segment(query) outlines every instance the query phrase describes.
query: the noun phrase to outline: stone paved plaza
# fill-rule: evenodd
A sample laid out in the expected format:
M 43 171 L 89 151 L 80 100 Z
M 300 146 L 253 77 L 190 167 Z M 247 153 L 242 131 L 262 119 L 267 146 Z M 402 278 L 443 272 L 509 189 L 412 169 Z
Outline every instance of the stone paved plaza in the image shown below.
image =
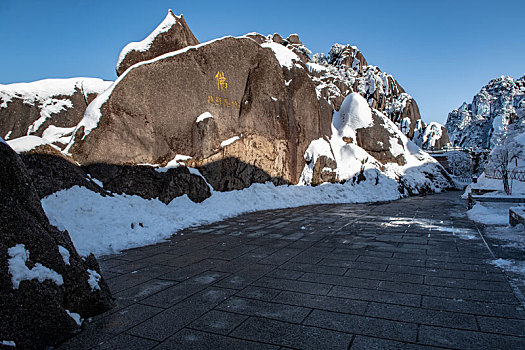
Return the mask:
M 81 333 L 62 345 L 61 349 L 230 349 L 268 349 L 291 348 L 334 349 L 420 349 L 443 348 L 466 349 L 525 349 L 525 311 L 503 272 L 489 262 L 493 258 L 474 225 L 465 215 L 466 203 L 459 198 L 459 191 L 429 196 L 410 198 L 388 203 L 374 204 L 321 205 L 253 213 L 205 226 L 188 229 L 174 236 L 167 242 L 127 251 L 119 255 L 103 257 L 100 261 L 103 273 L 116 299 L 116 308 L 92 320 Z

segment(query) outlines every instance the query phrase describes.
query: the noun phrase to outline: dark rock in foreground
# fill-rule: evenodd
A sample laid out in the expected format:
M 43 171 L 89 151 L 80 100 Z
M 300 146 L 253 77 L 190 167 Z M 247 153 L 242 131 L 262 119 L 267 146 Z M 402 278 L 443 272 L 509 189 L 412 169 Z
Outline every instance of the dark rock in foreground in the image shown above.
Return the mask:
M 55 345 L 75 333 L 79 327 L 76 320 L 84 319 L 98 314 L 111 308 L 111 296 L 108 288 L 100 273 L 98 264 L 93 255 L 83 259 L 76 251 L 67 232 L 59 230 L 50 224 L 41 206 L 39 197 L 20 157 L 6 144 L 0 140 L 0 162 L 2 169 L 0 179 L 0 340 L 14 341 L 18 348 L 37 349 Z

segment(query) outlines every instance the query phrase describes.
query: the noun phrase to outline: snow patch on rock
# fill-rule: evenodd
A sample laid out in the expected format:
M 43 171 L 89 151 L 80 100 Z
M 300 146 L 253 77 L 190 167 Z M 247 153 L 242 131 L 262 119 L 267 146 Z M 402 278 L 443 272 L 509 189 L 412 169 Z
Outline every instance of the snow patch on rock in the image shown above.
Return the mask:
M 101 278 L 101 275 L 94 270 L 88 269 L 87 270 L 88 274 L 89 272 L 88 282 L 91 288 L 91 291 L 100 290 L 99 282 Z
M 261 44 L 262 47 L 269 48 L 272 50 L 276 57 L 282 67 L 286 67 L 290 69 L 295 65 L 295 62 L 301 62 L 300 58 L 294 52 L 282 45 L 277 43 L 272 42 L 269 42 Z
M 63 284 L 63 280 L 62 276 L 53 270 L 44 266 L 40 263 L 36 263 L 33 268 L 29 269 L 26 265 L 26 263 L 29 259 L 29 251 L 25 249 L 25 244 L 18 244 L 8 249 L 8 253 L 10 257 L 8 260 L 9 272 L 13 278 L 11 278 L 14 290 L 18 289 L 21 282 L 25 280 L 37 280 L 41 283 L 47 280 L 54 282 L 57 286 L 61 286 Z
M 75 321 L 78 326 L 81 326 L 83 322 L 83 320 L 80 315 L 80 314 L 72 312 L 66 309 L 66 313 Z
M 120 53 L 116 66 L 117 71 L 126 56 L 132 51 L 136 51 L 143 52 L 149 50 L 156 37 L 162 33 L 169 31 L 177 22 L 177 19 L 180 19 L 180 16 L 176 16 L 172 14 L 171 10 L 169 10 L 165 18 L 157 27 L 154 31 L 149 34 L 146 38 L 139 42 L 130 42 L 124 47 Z
M 61 255 L 63 260 L 66 265 L 70 265 L 70 252 L 64 247 L 60 245 L 58 247 L 59 252 Z

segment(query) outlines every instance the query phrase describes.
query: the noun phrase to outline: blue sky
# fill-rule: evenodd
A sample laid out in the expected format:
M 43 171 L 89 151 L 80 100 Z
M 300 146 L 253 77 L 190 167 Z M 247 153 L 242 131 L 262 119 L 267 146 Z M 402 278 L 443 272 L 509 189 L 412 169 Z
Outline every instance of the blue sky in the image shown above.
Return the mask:
M 465 101 L 470 102 L 474 94 L 491 79 L 505 74 L 518 78 L 525 74 L 525 45 L 523 25 L 525 0 L 473 1 L 469 0 L 409 1 L 397 0 L 368 2 L 364 1 L 167 1 L 102 0 L 76 1 L 0 0 L 0 84 L 35 81 L 40 79 L 85 76 L 114 80 L 116 76 L 114 71 L 119 52 L 127 42 L 141 40 L 161 22 L 170 7 L 177 14 L 183 13 L 192 31 L 201 42 L 227 35 L 240 35 L 254 31 L 264 34 L 278 32 L 284 36 L 297 32 L 304 44 L 314 52 L 327 52 L 333 43 L 358 45 L 368 62 L 393 75 L 419 104 L 423 120 L 445 122 L 447 113 Z

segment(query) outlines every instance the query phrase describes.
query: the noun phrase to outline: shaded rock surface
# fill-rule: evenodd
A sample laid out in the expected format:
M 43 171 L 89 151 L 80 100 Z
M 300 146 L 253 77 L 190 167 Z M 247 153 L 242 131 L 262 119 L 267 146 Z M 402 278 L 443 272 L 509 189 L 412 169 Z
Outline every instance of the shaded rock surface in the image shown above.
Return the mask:
M 40 199 L 52 194 L 58 191 L 76 186 L 82 186 L 87 188 L 92 191 L 106 195 L 106 191 L 90 179 L 82 169 L 82 168 L 75 164 L 72 159 L 48 145 L 42 145 L 28 152 L 20 154 L 21 159 L 25 164 L 28 174 L 31 179 Z
M 159 26 L 146 38 L 140 42 L 133 42 L 126 45 L 120 54 L 116 68 L 117 77 L 123 73 L 131 66 L 139 62 L 145 61 L 159 56 L 163 54 L 181 49 L 185 47 L 199 44 L 199 42 L 193 34 L 182 15 L 178 16 L 174 15 L 169 9 L 167 16 Z
M 149 199 L 154 198 L 158 198 L 163 202 L 167 204 L 174 198 L 187 194 L 190 199 L 195 202 L 201 202 L 211 195 L 209 188 L 203 178 L 194 174 L 190 174 L 189 170 L 185 167 L 172 168 L 161 172 L 150 166 L 120 166 L 108 164 L 92 164 L 84 167 L 87 173 L 98 180 L 103 183 L 104 189 L 113 193 L 121 194 L 136 195 Z
M 67 312 L 79 314 L 83 318 L 94 316 L 110 308 L 111 304 L 110 293 L 104 280 L 100 277 L 98 263 L 92 255 L 85 259 L 78 255 L 66 231 L 61 231 L 50 225 L 40 203 L 39 197 L 21 159 L 8 145 L 0 141 L 0 159 L 3 170 L 0 177 L 0 289 L 0 339 L 14 341 L 19 348 L 38 349 L 56 344 L 76 332 L 78 324 Z M 88 282 L 90 278 L 95 281 L 92 285 Z

